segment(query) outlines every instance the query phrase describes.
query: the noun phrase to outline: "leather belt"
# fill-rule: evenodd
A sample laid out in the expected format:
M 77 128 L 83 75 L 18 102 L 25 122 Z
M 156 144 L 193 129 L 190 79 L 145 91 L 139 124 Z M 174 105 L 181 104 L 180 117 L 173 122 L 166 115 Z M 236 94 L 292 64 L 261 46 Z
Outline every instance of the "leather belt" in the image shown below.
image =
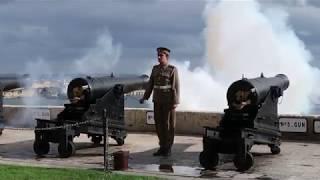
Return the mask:
M 163 85 L 165 86 L 154 85 L 154 89 L 160 89 L 164 90 L 166 89 L 170 89 L 173 87 L 170 85 Z

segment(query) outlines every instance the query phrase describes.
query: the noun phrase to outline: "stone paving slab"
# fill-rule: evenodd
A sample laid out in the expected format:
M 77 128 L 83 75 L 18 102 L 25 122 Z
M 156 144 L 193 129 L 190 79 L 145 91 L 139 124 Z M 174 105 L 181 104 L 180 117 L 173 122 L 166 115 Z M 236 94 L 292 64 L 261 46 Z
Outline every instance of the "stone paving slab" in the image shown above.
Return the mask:
M 164 177 L 170 179 L 209 179 L 213 178 L 220 179 L 258 179 L 262 180 L 285 179 L 291 180 L 300 179 L 320 179 L 320 144 L 316 143 L 292 142 L 283 142 L 281 146 L 281 153 L 273 156 L 267 146 L 254 146 L 252 150 L 255 161 L 254 167 L 244 173 L 237 172 L 233 165 L 231 156 L 221 155 L 222 162 L 215 171 L 204 170 L 200 165 L 198 159 L 199 154 L 202 149 L 202 137 L 186 136 L 176 136 L 172 156 L 168 158 L 160 157 L 153 157 L 152 153 L 157 150 L 157 137 L 153 134 L 129 133 L 124 146 L 117 146 L 115 141 L 111 140 L 110 153 L 121 150 L 126 150 L 130 151 L 129 162 L 129 168 L 127 171 L 118 173 L 140 174 Z M 38 157 L 34 154 L 33 149 L 34 131 L 21 131 L 5 130 L 2 136 L 0 136 L 0 163 L 5 164 L 16 164 L 49 167 L 85 168 L 94 169 L 103 169 L 103 147 L 94 146 L 86 136 L 82 134 L 79 138 L 75 138 L 75 142 L 77 151 L 75 155 L 69 158 L 58 158 L 57 144 L 51 144 L 51 149 L 48 155 L 42 157 Z

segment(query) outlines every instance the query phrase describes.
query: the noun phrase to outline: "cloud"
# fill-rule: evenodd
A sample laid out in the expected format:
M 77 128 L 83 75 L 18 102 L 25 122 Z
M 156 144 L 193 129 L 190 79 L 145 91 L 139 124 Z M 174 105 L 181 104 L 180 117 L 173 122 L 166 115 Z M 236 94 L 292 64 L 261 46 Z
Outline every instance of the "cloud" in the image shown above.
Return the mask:
M 207 1 L 164 1 L 158 0 L 148 1 L 144 0 L 136 1 L 102 1 L 98 0 L 89 2 L 85 0 L 55 1 L 38 1 L 34 0 L 22 1 L 9 1 L 0 8 L 0 47 L 1 61 L 6 61 L 6 66 L 0 66 L 0 71 L 5 73 L 18 72 L 24 69 L 21 65 L 28 61 L 32 61 L 40 57 L 49 62 L 53 71 L 60 72 L 69 71 L 74 59 L 82 59 L 89 49 L 96 46 L 96 40 L 107 28 L 112 36 L 112 43 L 121 45 L 121 56 L 118 64 L 114 66 L 116 71 L 123 72 L 134 69 L 138 73 L 141 64 L 145 64 L 155 58 L 155 48 L 161 45 L 169 47 L 173 52 L 172 57 L 179 59 L 186 59 L 190 61 L 190 69 L 205 63 L 202 61 L 205 48 L 205 42 L 202 36 L 202 30 L 206 26 L 201 14 Z M 319 44 L 318 28 L 317 23 L 320 16 L 316 9 L 315 2 L 308 0 L 306 6 L 299 5 L 298 1 L 280 1 L 262 1 L 264 6 L 280 4 L 288 8 L 290 22 L 297 31 L 299 37 L 306 41 L 306 47 L 312 49 L 312 53 L 317 54 L 312 46 Z
M 140 1 L 136 2 L 128 1 L 121 1 L 117 2 L 111 1 L 107 3 L 100 1 L 90 2 L 81 0 L 73 1 L 42 1 L 40 2 L 31 0 L 27 2 L 20 2 L 14 1 L 8 4 L 4 7 L 0 7 L 0 52 L 3 60 L 8 61 L 6 68 L 0 67 L 0 71 L 5 72 L 21 71 L 23 69 L 20 65 L 27 61 L 32 61 L 40 57 L 51 63 L 53 71 L 66 71 L 74 59 L 80 59 L 90 48 L 95 46 L 97 37 L 102 34 L 106 27 L 112 35 L 112 40 L 115 44 L 122 43 L 122 55 L 120 64 L 129 64 L 139 68 L 139 64 L 145 63 L 145 60 L 154 58 L 154 49 L 160 45 L 168 46 L 175 52 L 174 56 L 178 58 L 187 57 L 193 63 L 198 60 L 203 51 L 203 47 L 199 46 L 201 44 L 201 30 L 204 24 L 201 19 L 202 10 L 206 1 L 201 1 L 195 2 L 189 1 L 182 3 L 175 1 Z M 122 66 L 116 66 L 118 71 L 127 71 L 132 68 Z M 183 43 L 187 39 L 191 39 L 195 42 L 188 45 Z
M 91 74 L 100 73 L 104 74 L 112 70 L 119 60 L 121 53 L 121 45 L 119 44 L 113 44 L 113 40 L 108 31 L 105 32 L 105 33 L 99 36 L 97 40 L 96 45 L 94 48 L 90 48 L 86 54 L 82 57 L 79 59 L 75 60 L 74 65 L 72 68 L 74 71 L 74 73 L 80 73 Z
M 275 6 L 273 5 L 280 5 L 288 7 L 293 7 L 306 6 L 309 2 L 309 0 L 258 0 L 259 3 L 264 4 Z
M 3 5 L 11 3 L 15 1 L 16 0 L 1 0 L 0 3 L 0 5 Z

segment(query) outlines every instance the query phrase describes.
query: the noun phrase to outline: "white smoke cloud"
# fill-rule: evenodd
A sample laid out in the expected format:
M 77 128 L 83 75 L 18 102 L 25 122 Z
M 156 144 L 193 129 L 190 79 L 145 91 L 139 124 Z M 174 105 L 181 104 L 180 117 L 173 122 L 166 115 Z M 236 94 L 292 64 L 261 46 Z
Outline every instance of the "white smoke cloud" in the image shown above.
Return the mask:
M 284 10 L 279 7 L 274 7 L 261 11 L 260 4 L 255 1 L 252 0 L 248 1 L 209 1 L 203 14 L 206 21 L 206 27 L 204 31 L 204 35 L 206 40 L 206 55 L 205 57 L 206 65 L 191 70 L 187 61 L 183 63 L 176 61 L 172 62 L 178 67 L 181 81 L 181 104 L 179 109 L 188 110 L 197 110 L 222 111 L 227 106 L 226 94 L 228 86 L 234 81 L 239 80 L 243 75 L 248 78 L 254 78 L 259 76 L 263 72 L 266 77 L 272 77 L 278 74 L 282 73 L 287 75 L 290 81 L 290 85 L 287 91 L 285 91 L 279 107 L 280 113 L 307 113 L 311 108 L 311 97 L 314 99 L 319 96 L 317 84 L 319 75 L 319 70 L 308 63 L 312 60 L 312 56 L 298 37 L 288 23 L 288 15 Z
M 121 45 L 119 44 L 114 44 L 113 41 L 112 37 L 108 31 L 105 31 L 104 33 L 97 38 L 96 46 L 88 50 L 88 51 L 84 56 L 79 59 L 75 60 L 74 65 L 75 68 L 73 68 L 76 72 L 81 73 L 91 74 L 94 73 L 109 73 L 110 70 L 116 65 L 119 60 L 121 53 Z
M 65 83 L 71 80 L 69 75 L 65 76 L 65 73 L 53 71 L 52 66 L 49 62 L 42 58 L 35 59 L 37 60 L 27 62 L 25 65 L 25 72 L 30 74 L 30 78 L 27 83 L 27 87 L 26 91 L 30 93 L 22 98 L 22 103 L 27 106 L 33 106 L 46 105 L 50 106 L 52 102 L 47 100 L 43 97 L 37 92 L 36 88 L 45 88 L 49 87 L 57 88 L 61 88 L 59 91 L 66 94 L 67 87 Z M 68 72 L 68 74 L 75 74 L 79 73 L 90 74 L 96 74 L 100 73 L 104 74 L 108 73 L 116 65 L 119 60 L 121 53 L 121 48 L 120 44 L 114 45 L 112 38 L 108 31 L 106 31 L 98 37 L 95 46 L 89 49 L 84 55 L 84 56 L 78 59 L 72 60 L 71 67 L 72 72 Z M 9 124 L 13 126 L 27 126 L 32 127 L 35 125 L 35 121 L 32 119 L 30 119 L 30 111 L 23 110 L 23 111 L 17 114 L 9 120 Z M 53 84 L 52 79 L 57 80 L 61 80 L 61 84 Z M 31 87 L 33 88 L 33 90 L 27 89 Z M 61 101 L 61 105 L 63 105 L 63 101 Z M 43 77 L 44 74 L 47 77 Z M 45 79 L 50 77 L 50 79 Z
M 180 92 L 181 99 L 181 103 L 177 109 L 180 110 L 201 111 L 206 110 L 211 111 L 215 111 L 219 112 L 223 110 L 222 108 L 226 108 L 227 104 L 225 92 L 227 91 L 226 87 L 213 79 L 209 72 L 209 69 L 198 67 L 193 70 L 190 67 L 190 62 L 188 61 L 181 62 L 174 60 L 171 63 L 177 67 L 180 81 L 181 94 Z
M 36 90 L 32 88 L 35 84 L 35 82 L 39 82 L 40 78 L 41 80 L 41 76 L 45 71 L 47 74 L 51 74 L 51 70 L 50 66 L 44 59 L 40 58 L 36 59 L 38 60 L 26 62 L 25 67 L 25 72 L 30 75 L 28 79 L 26 79 L 24 83 L 27 85 L 24 88 L 24 96 L 22 96 L 21 103 L 24 105 L 29 107 L 42 104 L 43 99 L 38 95 Z M 29 110 L 25 108 L 20 108 L 20 111 L 16 113 L 8 119 L 8 125 L 18 127 L 16 126 L 34 127 L 36 123 L 34 119 L 31 118 L 32 114 L 33 113 Z M 19 101 L 19 99 L 16 100 Z
M 34 61 L 30 61 L 25 64 L 25 72 L 29 74 L 30 74 L 31 78 L 34 79 L 38 79 L 44 74 L 52 74 L 53 70 L 52 72 L 51 66 L 46 60 L 40 57 Z
M 67 88 L 66 83 L 71 80 L 70 74 L 76 74 L 80 73 L 89 74 L 94 74 L 101 73 L 105 74 L 115 66 L 119 60 L 121 53 L 121 45 L 119 44 L 114 45 L 112 38 L 108 30 L 97 37 L 97 40 L 95 46 L 88 49 L 81 58 L 72 60 L 70 66 L 72 71 L 67 72 L 68 76 L 65 76 L 66 72 L 57 72 L 53 71 L 52 66 L 49 62 L 42 58 L 38 58 L 37 60 L 27 62 L 25 67 L 25 72 L 31 75 L 31 80 L 29 86 L 30 88 L 36 80 L 41 83 L 46 83 L 40 80 L 45 80 L 44 76 L 50 77 L 55 80 L 61 80 L 61 92 L 66 93 Z M 44 99 L 35 94 L 32 98 L 24 98 L 24 104 L 29 105 L 36 105 L 43 104 Z M 57 86 L 57 84 L 47 84 L 50 86 Z

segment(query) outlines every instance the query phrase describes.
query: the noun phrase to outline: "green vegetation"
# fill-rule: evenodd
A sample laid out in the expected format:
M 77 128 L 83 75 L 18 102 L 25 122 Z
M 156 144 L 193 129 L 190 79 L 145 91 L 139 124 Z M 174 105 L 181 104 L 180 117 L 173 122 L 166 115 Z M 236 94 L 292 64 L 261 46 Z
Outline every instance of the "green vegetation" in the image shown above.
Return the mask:
M 0 165 L 0 179 L 11 180 L 32 180 L 36 179 L 47 180 L 89 180 L 93 179 L 96 180 L 112 179 L 117 180 L 154 180 L 159 178 L 153 177 L 135 176 L 115 174 L 116 173 L 105 173 L 102 171 L 91 170 L 77 169 L 66 169 L 48 168 L 30 167 L 20 166 L 4 165 Z

